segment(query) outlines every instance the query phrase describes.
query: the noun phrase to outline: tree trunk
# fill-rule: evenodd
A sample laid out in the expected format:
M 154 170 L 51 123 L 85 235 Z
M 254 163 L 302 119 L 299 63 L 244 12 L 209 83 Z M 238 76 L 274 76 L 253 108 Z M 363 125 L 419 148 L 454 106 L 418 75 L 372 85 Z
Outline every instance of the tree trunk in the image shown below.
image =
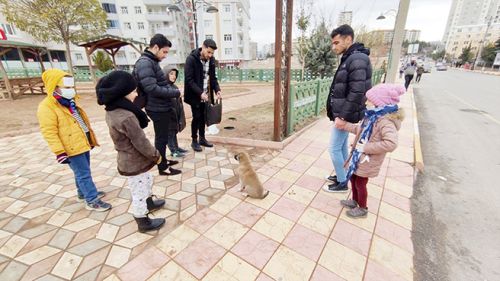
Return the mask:
M 65 51 L 66 61 L 68 66 L 68 70 L 71 75 L 73 75 L 73 67 L 71 57 L 71 53 L 70 49 L 69 40 L 65 40 L 65 44 L 66 52 Z

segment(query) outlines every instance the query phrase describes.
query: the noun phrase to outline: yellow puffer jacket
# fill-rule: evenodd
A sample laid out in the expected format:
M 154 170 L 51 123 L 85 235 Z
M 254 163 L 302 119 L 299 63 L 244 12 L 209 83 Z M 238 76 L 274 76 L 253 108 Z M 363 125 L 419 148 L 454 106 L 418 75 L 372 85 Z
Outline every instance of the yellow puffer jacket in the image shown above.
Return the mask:
M 59 69 L 49 69 L 42 74 L 42 78 L 48 96 L 39 104 L 37 114 L 40 126 L 41 132 L 52 152 L 57 155 L 65 152 L 69 156 L 75 156 L 87 152 L 93 147 L 98 145 L 95 134 L 91 128 L 88 117 L 84 111 L 77 105 L 79 113 L 89 129 L 90 137 L 90 143 L 88 140 L 85 133 L 75 118 L 71 114 L 68 108 L 63 106 L 53 97 L 53 93 L 56 87 L 64 76 L 69 76 L 71 75 Z

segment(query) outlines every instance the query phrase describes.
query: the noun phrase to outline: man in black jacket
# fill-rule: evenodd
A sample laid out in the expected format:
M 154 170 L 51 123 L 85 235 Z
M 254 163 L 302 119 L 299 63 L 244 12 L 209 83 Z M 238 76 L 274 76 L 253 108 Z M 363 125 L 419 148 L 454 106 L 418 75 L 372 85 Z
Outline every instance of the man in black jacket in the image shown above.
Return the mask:
M 162 162 L 158 165 L 159 175 L 175 175 L 182 172 L 169 166 L 179 163 L 176 161 L 169 161 L 166 157 L 166 148 L 168 141 L 168 127 L 172 125 L 176 126 L 177 119 L 172 98 L 176 98 L 180 96 L 180 91 L 174 88 L 169 85 L 163 72 L 158 63 L 166 57 L 172 44 L 163 34 L 156 34 L 151 38 L 149 46 L 135 63 L 133 74 L 138 83 L 137 89 L 139 96 L 145 103 L 146 112 L 153 121 L 155 134 L 155 146 L 162 156 Z M 145 104 L 138 104 L 142 107 Z
M 329 149 L 330 156 L 337 176 L 329 176 L 327 179 L 333 182 L 324 189 L 329 192 L 344 192 L 348 191 L 347 184 L 346 172 L 344 168 L 344 163 L 348 157 L 348 132 L 341 129 L 346 122 L 357 123 L 363 118 L 366 107 L 365 105 L 366 99 L 365 94 L 371 87 L 371 80 L 372 70 L 369 57 L 370 51 L 361 43 L 353 43 L 354 33 L 353 29 L 348 25 L 342 25 L 332 31 L 331 35 L 332 49 L 337 55 L 342 55 L 339 65 L 330 88 L 330 93 L 327 102 L 327 115 L 333 123 Z
M 216 93 L 217 98 L 221 99 L 221 93 L 215 70 L 215 63 L 214 52 L 217 48 L 215 41 L 208 39 L 203 42 L 203 47 L 193 50 L 186 60 L 185 67 L 185 78 L 184 82 L 185 102 L 191 106 L 192 114 L 191 132 L 192 140 L 192 148 L 196 151 L 202 151 L 201 146 L 211 147 L 214 146 L 205 139 L 205 103 L 209 101 L 209 94 L 213 102 L 213 93 Z M 198 132 L 199 134 L 199 143 L 198 140 Z

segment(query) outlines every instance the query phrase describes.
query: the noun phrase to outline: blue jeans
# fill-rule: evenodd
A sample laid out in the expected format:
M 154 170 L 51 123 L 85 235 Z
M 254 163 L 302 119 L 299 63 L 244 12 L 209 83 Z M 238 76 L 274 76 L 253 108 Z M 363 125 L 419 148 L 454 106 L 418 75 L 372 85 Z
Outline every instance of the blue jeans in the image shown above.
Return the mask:
M 338 129 L 333 126 L 331 133 L 330 143 L 329 148 L 330 157 L 332 161 L 334 167 L 338 182 L 346 182 L 346 171 L 344 168 L 344 163 L 348 157 L 348 138 L 350 132 Z
M 97 190 L 92 178 L 91 174 L 90 165 L 90 152 L 87 152 L 74 156 L 69 157 L 70 162 L 69 165 L 74 172 L 77 189 L 78 194 L 83 196 L 87 203 L 91 203 L 97 199 Z

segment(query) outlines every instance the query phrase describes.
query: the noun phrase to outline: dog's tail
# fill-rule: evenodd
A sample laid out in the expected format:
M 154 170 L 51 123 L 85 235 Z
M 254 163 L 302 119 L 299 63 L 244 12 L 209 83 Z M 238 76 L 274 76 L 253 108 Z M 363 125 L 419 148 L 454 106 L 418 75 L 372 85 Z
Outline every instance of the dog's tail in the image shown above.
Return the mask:
M 269 190 L 266 190 L 266 191 L 260 199 L 264 199 L 269 193 Z

